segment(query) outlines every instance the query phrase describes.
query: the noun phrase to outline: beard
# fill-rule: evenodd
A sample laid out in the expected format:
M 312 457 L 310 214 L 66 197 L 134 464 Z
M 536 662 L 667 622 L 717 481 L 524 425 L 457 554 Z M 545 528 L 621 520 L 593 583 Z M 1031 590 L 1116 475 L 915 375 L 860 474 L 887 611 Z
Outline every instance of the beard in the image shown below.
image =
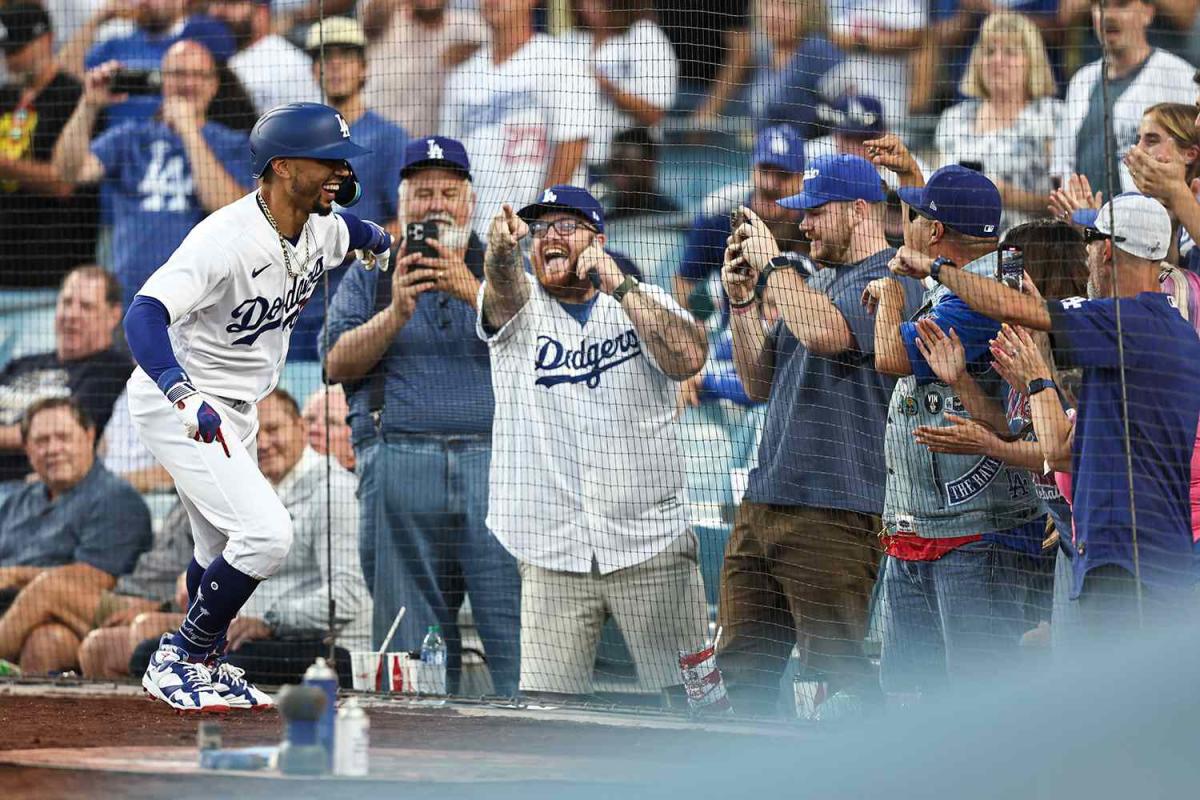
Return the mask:
M 594 287 L 587 277 L 582 278 L 577 275 L 576 270 L 578 254 L 567 256 L 567 268 L 552 275 L 548 274 L 544 262 L 535 265 L 535 273 L 538 281 L 547 292 L 558 299 L 570 302 L 581 302 L 586 294 Z

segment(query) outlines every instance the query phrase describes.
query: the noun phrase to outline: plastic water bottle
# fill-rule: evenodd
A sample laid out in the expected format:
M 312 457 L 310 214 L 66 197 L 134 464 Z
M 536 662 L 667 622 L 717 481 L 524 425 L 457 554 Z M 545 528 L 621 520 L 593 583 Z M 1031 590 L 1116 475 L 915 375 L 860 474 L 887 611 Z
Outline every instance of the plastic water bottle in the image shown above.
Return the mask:
M 338 712 L 336 723 L 334 774 L 342 776 L 366 776 L 368 772 L 369 719 L 356 698 L 350 697 Z
M 317 723 L 317 741 L 325 749 L 327 756 L 327 770 L 333 767 L 334 741 L 338 679 L 336 672 L 331 668 L 323 657 L 318 657 L 303 675 L 303 684 L 319 689 L 326 695 L 326 703 Z
M 422 670 L 428 678 L 421 689 L 431 694 L 446 695 L 447 677 L 447 651 L 444 639 L 441 634 L 439 625 L 430 625 L 421 646 L 421 654 Z

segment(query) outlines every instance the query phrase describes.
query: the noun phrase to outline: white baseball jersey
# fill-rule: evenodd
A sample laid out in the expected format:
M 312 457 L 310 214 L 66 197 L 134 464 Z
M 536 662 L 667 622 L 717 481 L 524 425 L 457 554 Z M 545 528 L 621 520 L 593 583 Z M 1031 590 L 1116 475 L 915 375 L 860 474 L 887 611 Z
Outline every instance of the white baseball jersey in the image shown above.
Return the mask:
M 601 293 L 583 327 L 526 272 L 532 294 L 523 308 L 493 336 L 477 321 L 477 333 L 489 344 L 495 405 L 487 525 L 517 559 L 548 569 L 583 573 L 590 572 L 594 558 L 603 574 L 642 563 L 662 551 L 687 529 L 683 461 L 674 430 L 677 383 L 662 372 L 618 302 Z M 689 316 L 664 291 L 643 284 L 640 291 L 653 292 L 656 300 L 679 316 Z M 484 291 L 481 286 L 477 306 L 482 309 Z
M 472 225 L 482 236 L 503 202 L 510 202 L 515 209 L 535 200 L 546 182 L 556 144 L 592 137 L 595 125 L 596 89 L 588 53 L 544 34 L 537 34 L 503 64 L 493 64 L 491 47 L 486 45 L 451 74 L 444 93 L 440 134 L 460 140 L 468 152 L 477 198 Z M 570 183 L 584 185 L 583 163 Z
M 211 214 L 191 231 L 169 260 L 146 281 L 138 294 L 159 300 L 169 312 L 171 341 L 177 360 L 201 392 L 238 401 L 257 402 L 274 389 L 287 355 L 291 332 L 299 313 L 322 280 L 326 269 L 341 266 L 349 250 L 349 231 L 338 215 L 310 216 L 307 226 L 310 248 L 306 274 L 294 278 L 287 271 L 278 234 L 265 217 L 252 193 Z M 294 267 L 300 264 L 306 249 L 306 236 L 303 232 L 290 252 Z

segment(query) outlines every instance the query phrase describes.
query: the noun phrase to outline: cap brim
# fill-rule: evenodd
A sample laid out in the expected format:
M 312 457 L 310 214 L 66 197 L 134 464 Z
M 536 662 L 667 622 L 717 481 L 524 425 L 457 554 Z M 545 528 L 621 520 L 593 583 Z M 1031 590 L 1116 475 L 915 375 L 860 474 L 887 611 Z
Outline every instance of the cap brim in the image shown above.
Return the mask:
M 925 191 L 923 187 L 903 187 L 896 190 L 897 194 L 903 202 L 911 207 L 927 212 L 927 199 Z
M 1071 219 L 1074 224 L 1087 228 L 1098 229 L 1096 223 L 1099 216 L 1099 210 L 1095 209 L 1082 209 L 1072 212 Z
M 572 214 L 587 224 L 603 231 L 603 224 L 592 219 L 579 209 L 568 205 L 557 203 L 546 203 L 538 202 L 526 206 L 517 211 L 517 216 L 527 223 L 537 219 L 544 214 L 550 212 L 564 212 Z
M 424 159 L 419 161 L 413 162 L 403 167 L 401 171 L 401 177 L 406 178 L 414 172 L 423 169 L 442 169 L 463 175 L 468 180 L 473 180 L 470 171 L 459 164 L 452 161 L 441 159 Z
M 802 191 L 798 194 L 783 198 L 777 201 L 778 206 L 788 209 L 809 210 L 837 200 L 837 198 L 814 192 Z

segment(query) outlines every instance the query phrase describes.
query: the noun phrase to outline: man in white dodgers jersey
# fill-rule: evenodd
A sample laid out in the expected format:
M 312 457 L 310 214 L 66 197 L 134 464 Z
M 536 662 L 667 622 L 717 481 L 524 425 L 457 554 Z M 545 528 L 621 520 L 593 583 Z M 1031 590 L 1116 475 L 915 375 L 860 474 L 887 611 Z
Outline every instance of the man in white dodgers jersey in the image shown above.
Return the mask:
M 478 333 L 489 344 L 495 405 L 487 523 L 490 530 L 518 560 L 521 577 L 520 691 L 559 695 L 591 694 L 593 665 L 603 620 L 611 612 L 630 646 L 642 691 L 655 691 L 679 684 L 678 651 L 703 647 L 707 618 L 696 536 L 689 530 L 684 499 L 684 464 L 673 428 L 678 382 L 700 372 L 707 357 L 704 329 L 663 290 L 625 275 L 605 252 L 603 208 L 586 189 L 560 184 L 544 191 L 538 201 L 515 213 L 507 203 L 492 223 L 485 260 L 485 280 L 479 295 Z M 519 242 L 528 235 L 534 276 L 525 271 Z
M 341 266 L 355 250 L 367 251 L 386 270 L 392 239 L 380 226 L 344 213 L 332 214 L 334 200 L 344 207 L 357 200 L 357 181 L 346 159 L 369 152 L 351 141 L 347 122 L 330 106 L 299 102 L 270 110 L 257 121 L 250 138 L 252 164 L 261 188 L 201 220 L 172 255 L 142 286 L 125 319 L 126 338 L 138 365 L 127 385 L 130 413 L 144 443 L 172 477 L 190 519 L 195 547 L 187 572 L 189 610 L 178 632 L 165 635 L 142 680 L 145 691 L 180 711 L 217 711 L 268 706 L 271 698 L 241 678 L 241 672 L 221 659 L 227 627 L 259 583 L 276 572 L 292 545 L 292 522 L 279 497 L 256 465 L 257 402 L 274 389 L 287 354 L 291 328 L 327 269 Z

